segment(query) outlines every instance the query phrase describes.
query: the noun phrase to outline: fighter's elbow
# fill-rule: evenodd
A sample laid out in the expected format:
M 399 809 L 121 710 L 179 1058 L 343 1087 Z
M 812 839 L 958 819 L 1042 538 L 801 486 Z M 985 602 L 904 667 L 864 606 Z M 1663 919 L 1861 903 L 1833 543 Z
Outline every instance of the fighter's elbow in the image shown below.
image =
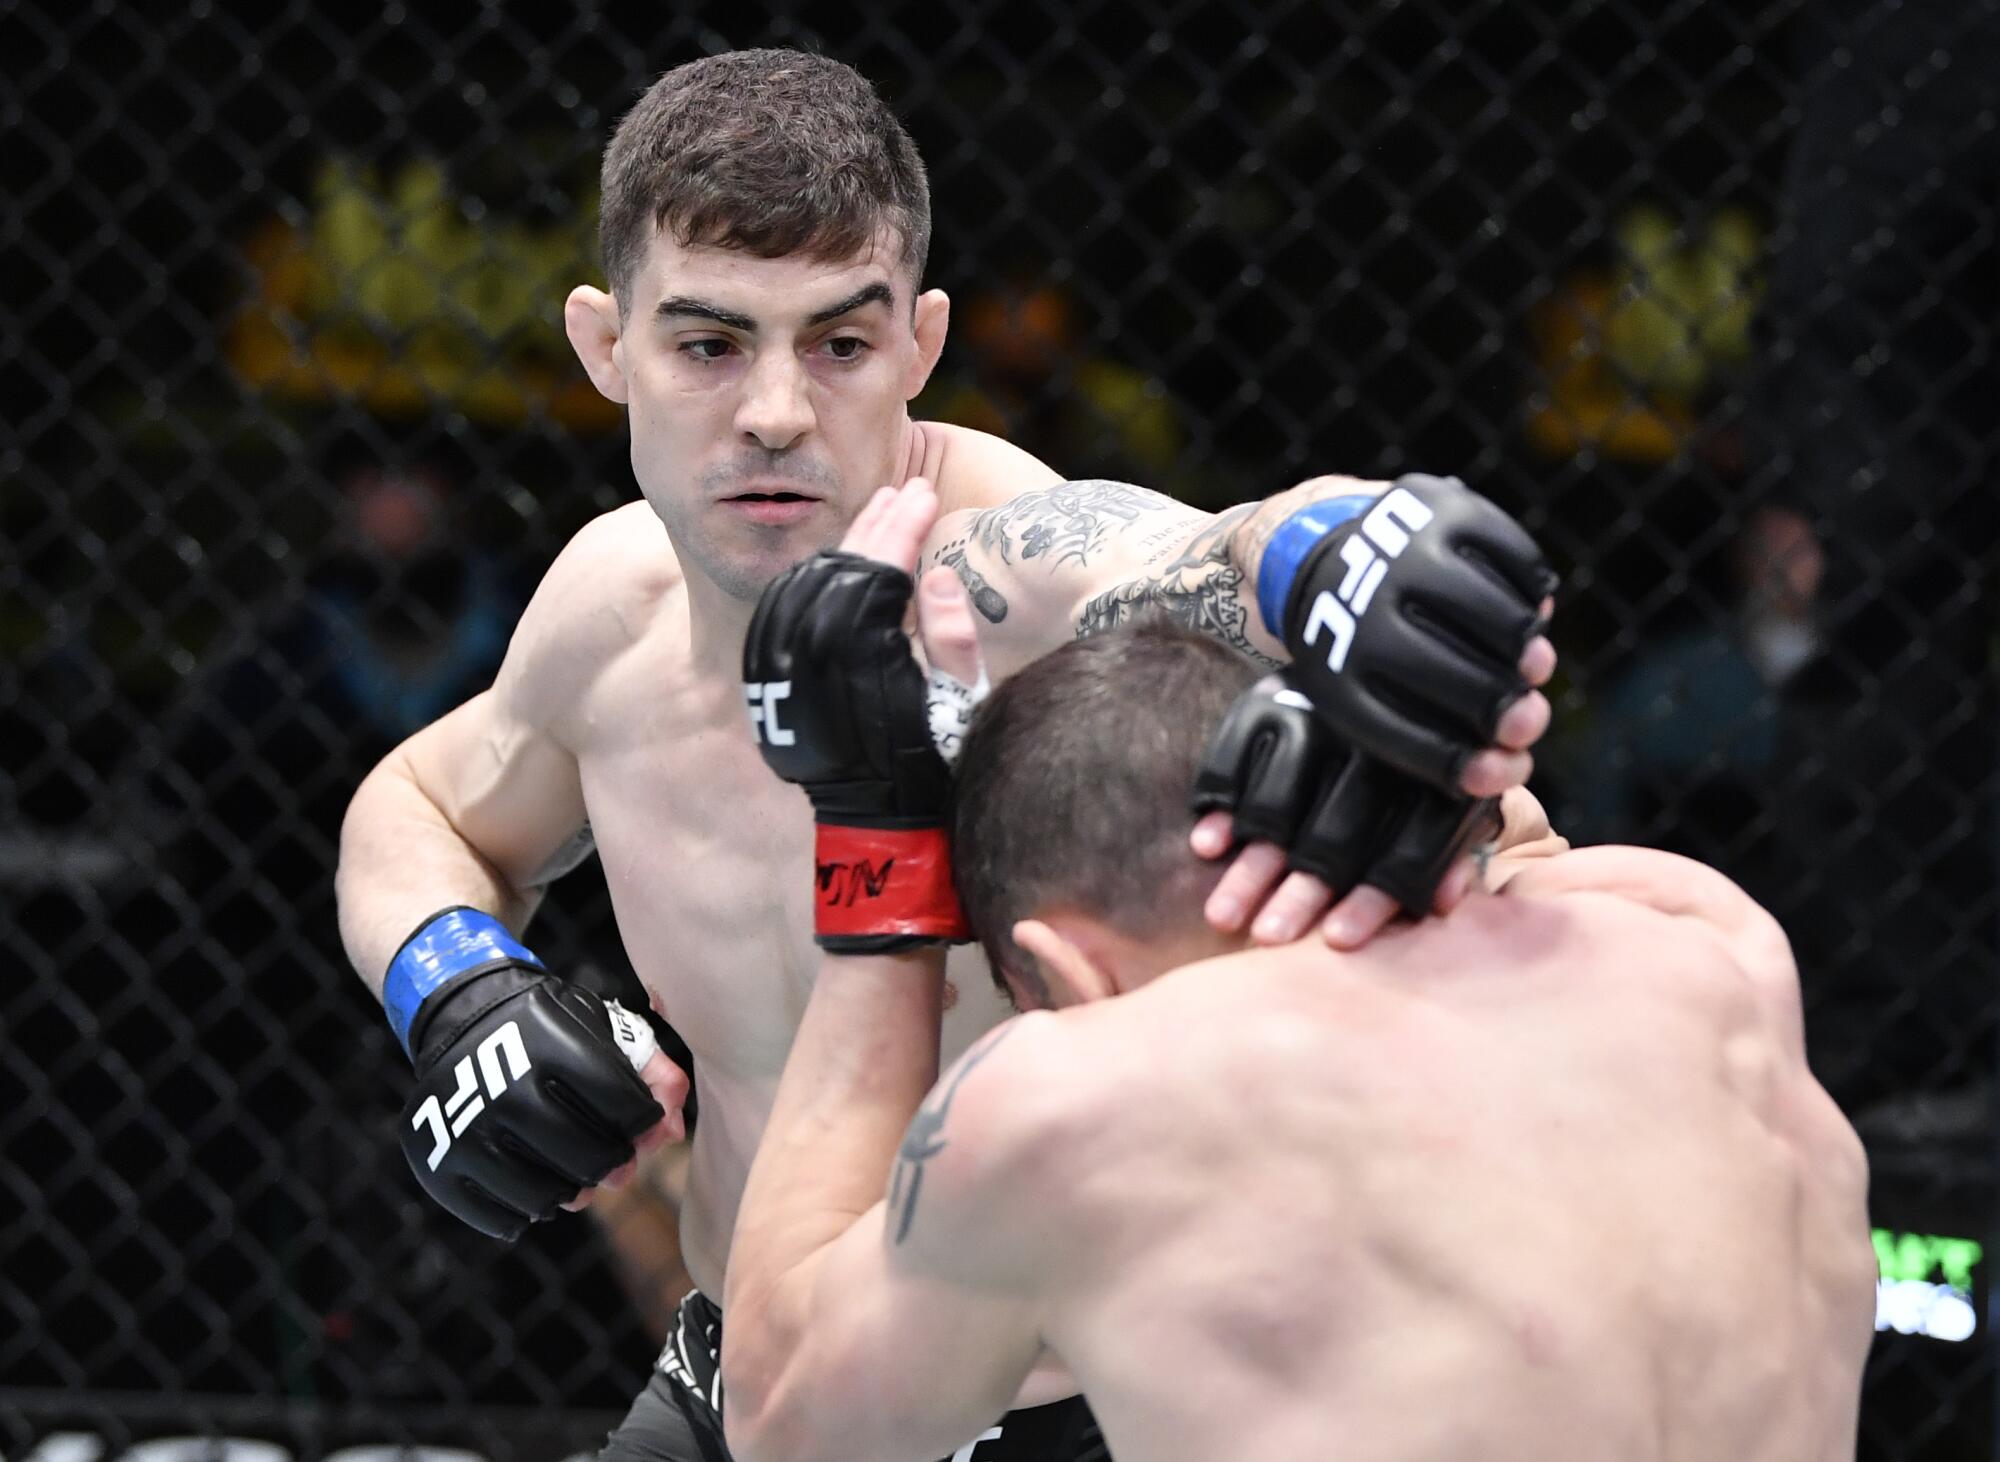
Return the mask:
M 772 1367 L 728 1341 L 726 1332 L 721 1363 L 725 1398 L 723 1410 L 725 1439 L 730 1455 L 738 1462 L 784 1462 L 804 1456 L 821 1457 L 824 1417 L 819 1428 L 809 1424 L 797 1385 L 789 1384 L 781 1368 Z
M 726 1399 L 723 1410 L 726 1441 L 731 1455 L 740 1462 L 773 1462 L 787 1456 L 787 1398 L 797 1390 L 787 1384 L 785 1347 L 770 1331 L 769 1319 L 758 1301 L 731 1293 L 719 1361 Z

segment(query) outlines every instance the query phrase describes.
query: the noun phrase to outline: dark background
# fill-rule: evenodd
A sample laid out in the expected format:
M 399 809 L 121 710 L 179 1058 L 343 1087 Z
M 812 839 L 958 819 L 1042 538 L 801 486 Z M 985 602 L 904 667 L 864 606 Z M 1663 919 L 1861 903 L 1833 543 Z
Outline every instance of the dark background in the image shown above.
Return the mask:
M 617 418 L 592 401 L 559 330 L 563 291 L 594 274 L 594 166 L 612 123 L 659 69 L 730 45 L 804 44 L 860 66 L 903 114 L 931 166 L 936 215 L 930 280 L 955 296 L 954 338 L 922 411 L 1005 430 L 1070 476 L 1124 475 L 1218 507 L 1323 471 L 1457 473 L 1523 517 L 1562 568 L 1558 718 L 1535 785 L 1572 838 L 1652 842 L 1716 862 L 1779 914 L 1799 951 L 1815 1065 L 1871 1145 L 1879 1225 L 1991 1242 L 1994 1210 L 1993 498 L 2000 7 L 1991 0 L 1746 4 L 1577 0 L 954 4 L 791 7 L 194 5 L 167 21 L 124 6 L 29 3 L 0 10 L 0 400 L 0 944 L 12 973 L 0 992 L 0 1444 L 23 1456 L 54 1430 L 273 1437 L 300 1454 L 390 1438 L 536 1457 L 587 1444 L 639 1387 L 652 1349 L 586 1220 L 551 1225 L 503 1252 L 426 1208 L 390 1140 L 406 1068 L 337 945 L 330 884 L 339 816 L 356 781 L 401 736 L 483 684 L 540 569 L 582 521 L 634 495 Z M 1863 1410 L 1864 1457 L 1992 1457 L 1993 1367 L 1982 1265 L 1973 1338 L 1881 1337 Z M 591 867 L 561 885 L 533 938 L 545 959 L 629 983 Z

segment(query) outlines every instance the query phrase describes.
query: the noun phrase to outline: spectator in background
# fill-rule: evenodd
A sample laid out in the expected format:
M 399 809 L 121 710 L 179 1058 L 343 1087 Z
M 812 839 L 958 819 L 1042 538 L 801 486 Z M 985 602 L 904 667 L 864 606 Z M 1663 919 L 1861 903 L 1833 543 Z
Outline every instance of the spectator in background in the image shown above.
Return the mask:
M 1820 548 L 1795 517 L 1772 510 L 1753 512 L 1733 543 L 1730 558 L 1737 601 L 1733 618 L 1727 625 L 1694 627 L 1643 646 L 1594 707 L 1597 716 L 1585 738 L 1576 791 L 1580 828 L 1589 841 L 1632 841 L 1658 845 L 1731 869 L 1755 895 L 1759 870 L 1744 866 L 1762 813 L 1756 789 L 1768 782 L 1797 733 L 1797 710 L 1784 691 L 1819 652 L 1813 611 L 1823 569 Z M 1661 824 L 1670 812 L 1674 833 L 1662 836 Z
M 1799 38 L 1807 83 L 1785 186 L 1786 218 L 1762 325 L 1770 361 L 1759 415 L 1772 433 L 1767 471 L 1775 512 L 1818 541 L 1826 561 L 1817 614 L 1825 647 L 1805 695 L 1824 706 L 1797 769 L 1769 794 L 1792 844 L 1813 854 L 1794 891 L 1772 902 L 1799 945 L 1810 1019 L 1827 1084 L 1851 1111 L 1897 1097 L 1893 1127 L 1970 1134 L 1989 1121 L 1995 1010 L 1994 713 L 1991 660 L 1996 530 L 1995 342 L 2000 323 L 2000 5 L 1993 0 L 1835 0 L 1802 14 Z

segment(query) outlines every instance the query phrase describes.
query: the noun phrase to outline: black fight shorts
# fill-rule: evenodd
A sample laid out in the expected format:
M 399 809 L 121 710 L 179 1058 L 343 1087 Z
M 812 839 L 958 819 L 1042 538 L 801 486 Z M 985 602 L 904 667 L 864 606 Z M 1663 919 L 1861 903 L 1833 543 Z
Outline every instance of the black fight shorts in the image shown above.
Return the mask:
M 678 1307 L 676 1322 L 646 1387 L 598 1455 L 599 1462 L 731 1462 L 724 1440 L 721 1410 L 724 1400 L 718 1372 L 723 1318 L 718 1307 L 698 1291 L 691 1291 Z M 1091 1411 L 1080 1396 L 1039 1407 L 1011 1412 L 944 1462 L 1110 1462 Z

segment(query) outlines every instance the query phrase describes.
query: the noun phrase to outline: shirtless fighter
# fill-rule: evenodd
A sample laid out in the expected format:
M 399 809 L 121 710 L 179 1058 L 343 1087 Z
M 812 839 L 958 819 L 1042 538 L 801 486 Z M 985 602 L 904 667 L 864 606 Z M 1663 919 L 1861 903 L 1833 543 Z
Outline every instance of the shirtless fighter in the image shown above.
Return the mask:
M 1283 659 L 1288 620 L 1358 683 L 1416 687 L 1393 715 L 1357 701 L 1355 736 L 1380 758 L 1483 797 L 1519 786 L 1549 710 L 1535 685 L 1553 665 L 1535 610 L 1546 581 L 1505 587 L 1488 562 L 1400 546 L 1416 518 L 1504 517 L 1462 486 L 1415 480 L 1372 540 L 1359 527 L 1378 487 L 1320 478 L 1218 519 L 1124 483 L 1065 483 L 1033 457 L 989 436 L 911 421 L 907 411 L 944 346 L 948 301 L 920 284 L 930 225 L 925 175 L 911 141 L 865 80 L 838 62 L 784 51 L 714 56 L 667 73 L 620 124 L 603 161 L 602 239 L 610 292 L 579 287 L 566 303 L 567 331 L 593 382 L 628 411 L 633 469 L 644 499 L 588 524 L 553 564 L 521 621 L 494 686 L 399 746 L 358 788 L 343 827 L 338 886 L 342 939 L 418 1069 L 401 1134 L 416 1177 L 440 1203 L 483 1232 L 509 1238 L 623 1169 L 638 1148 L 679 1135 L 685 1078 L 651 1048 L 645 1027 L 547 970 L 519 939 L 543 885 L 597 846 L 631 966 L 693 1051 L 703 1094 L 681 1219 L 686 1264 L 695 1282 L 657 1376 L 614 1449 L 628 1455 L 689 1456 L 719 1446 L 712 1377 L 720 1295 L 739 1196 L 816 971 L 811 809 L 760 765 L 749 722 L 782 736 L 792 714 L 784 685 L 759 686 L 747 719 L 739 656 L 752 607 L 769 580 L 839 537 L 878 485 L 926 476 L 943 508 L 927 550 L 972 585 L 996 677 L 1082 631 L 1161 610 L 1267 659 Z M 1329 884 L 1265 849 L 1261 870 L 1237 860 L 1238 926 L 1264 891 L 1264 937 L 1297 935 L 1329 902 Z M 975 959 L 945 1020 L 945 1049 L 958 1052 L 1006 1012 Z M 1423 599 L 1439 635 L 1396 635 L 1383 604 L 1402 591 Z M 1395 908 L 1389 894 L 1360 886 L 1342 904 L 1371 899 L 1375 923 Z M 1421 901 L 1433 869 L 1391 887 Z M 1387 589 L 1378 569 L 1400 551 Z
M 1119 1461 L 1645 1458 L 1660 1462 L 1844 1462 L 1853 1456 L 1860 1375 L 1872 1336 L 1874 1276 L 1861 1145 L 1805 1065 L 1796 974 L 1783 932 L 1730 881 L 1698 863 L 1638 848 L 1518 849 L 1449 917 L 1395 927 L 1353 954 L 1311 940 L 1260 950 L 1204 924 L 1200 903 L 1216 875 L 1187 849 L 1188 799 L 1209 729 L 1228 720 L 1202 776 L 1236 798 L 1301 797 L 1321 724 L 1296 693 L 1249 686 L 1258 671 L 1209 641 L 1167 624 L 1081 640 L 1020 671 L 980 710 L 964 740 L 951 829 L 965 914 L 1022 1007 L 933 1084 L 942 959 L 934 948 L 826 957 L 745 1191 L 727 1281 L 727 1436 L 742 1462 L 916 1462 L 979 1435 L 1046 1354 L 1068 1363 Z M 795 687 L 797 742 L 765 755 L 815 799 L 897 764 L 906 822 L 925 816 L 908 749 L 922 738 L 922 677 L 894 636 L 911 581 L 888 565 L 836 554 L 779 581 L 753 627 L 746 671 L 805 645 L 847 647 Z M 969 677 L 970 619 L 942 629 L 956 585 L 933 574 L 921 592 L 933 662 Z

